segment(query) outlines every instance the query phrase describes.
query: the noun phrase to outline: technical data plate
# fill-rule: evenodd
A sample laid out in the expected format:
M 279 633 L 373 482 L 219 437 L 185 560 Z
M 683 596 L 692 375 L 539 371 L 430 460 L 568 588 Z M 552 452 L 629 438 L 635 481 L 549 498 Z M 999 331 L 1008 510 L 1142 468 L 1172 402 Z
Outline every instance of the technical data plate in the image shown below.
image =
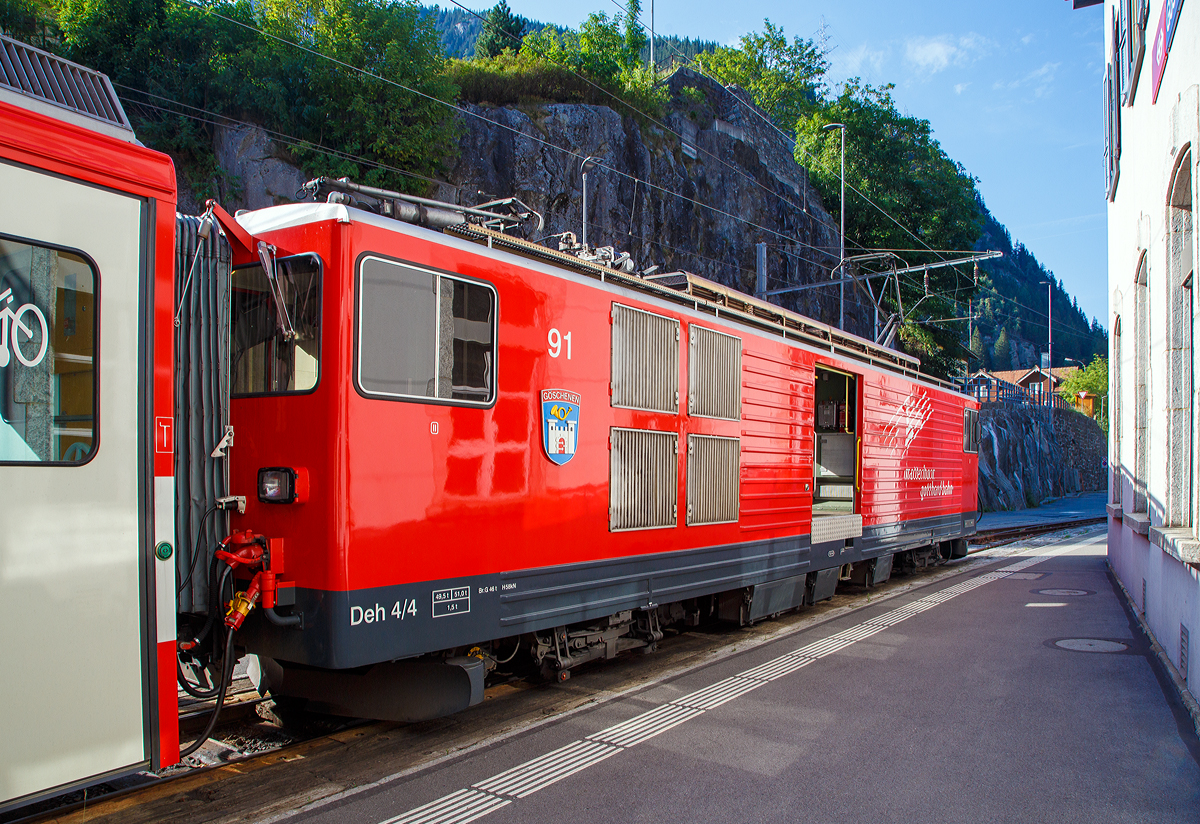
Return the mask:
M 814 514 L 812 519 L 811 536 L 811 541 L 814 545 L 833 541 L 862 537 L 862 518 L 861 514 L 827 515 Z

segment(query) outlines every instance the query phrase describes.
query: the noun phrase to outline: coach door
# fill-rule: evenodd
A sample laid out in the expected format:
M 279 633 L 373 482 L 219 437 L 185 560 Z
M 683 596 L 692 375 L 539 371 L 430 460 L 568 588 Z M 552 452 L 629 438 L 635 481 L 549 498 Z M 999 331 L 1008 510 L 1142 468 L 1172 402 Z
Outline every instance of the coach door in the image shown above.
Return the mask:
M 857 379 L 855 375 L 820 367 L 815 369 L 814 484 L 813 515 L 835 515 L 850 514 L 856 512 L 856 492 L 858 484 Z
M 142 766 L 148 761 L 147 625 L 140 510 L 145 501 L 139 464 L 140 280 L 149 208 L 139 199 L 0 162 L 0 306 L 0 808 L 53 789 Z
M 813 495 L 811 544 L 848 547 L 862 534 L 859 492 L 861 488 L 859 386 L 861 378 L 853 374 L 818 365 L 815 369 L 814 406 L 814 432 Z

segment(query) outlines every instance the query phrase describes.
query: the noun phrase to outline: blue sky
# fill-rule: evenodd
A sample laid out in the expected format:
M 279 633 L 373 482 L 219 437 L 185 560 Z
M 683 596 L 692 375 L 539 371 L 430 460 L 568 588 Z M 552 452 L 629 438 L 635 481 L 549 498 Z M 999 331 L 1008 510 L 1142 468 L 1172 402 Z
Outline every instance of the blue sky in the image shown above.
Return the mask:
M 761 30 L 765 17 L 791 36 L 816 38 L 824 22 L 831 54 L 833 84 L 856 75 L 873 84 L 895 83 L 893 94 L 902 112 L 929 120 L 945 151 L 979 179 L 978 187 L 993 214 L 1076 296 L 1084 313 L 1107 327 L 1107 249 L 1104 187 L 1101 85 L 1104 69 L 1103 6 L 1073 11 L 1069 0 L 930 0 L 921 1 L 843 0 L 837 3 L 693 0 L 655 0 L 655 31 L 734 44 L 746 32 Z M 586 3 L 509 0 L 512 10 L 529 18 L 575 27 L 594 9 L 615 13 L 623 0 L 592 0 Z M 465 5 L 483 11 L 492 3 L 463 1 Z M 650 0 L 643 0 L 643 20 L 648 23 Z

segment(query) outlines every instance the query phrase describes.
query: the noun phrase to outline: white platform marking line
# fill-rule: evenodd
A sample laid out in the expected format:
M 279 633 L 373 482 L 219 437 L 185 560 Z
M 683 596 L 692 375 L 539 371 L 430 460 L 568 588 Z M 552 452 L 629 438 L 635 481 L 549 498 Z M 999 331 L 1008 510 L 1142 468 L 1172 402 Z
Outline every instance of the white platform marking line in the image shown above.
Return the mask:
M 1071 545 L 1048 552 L 1043 548 L 1032 550 L 1037 553 L 996 571 L 985 573 L 874 618 L 663 705 L 525 763 L 380 824 L 466 824 L 508 804 L 515 798 L 524 798 L 567 777 L 701 715 L 778 678 L 872 636 L 962 594 L 1073 549 Z
M 619 752 L 621 748 L 612 745 L 594 741 L 575 741 L 550 753 L 504 772 L 492 778 L 472 785 L 474 789 L 515 798 L 522 798 Z
M 786 655 L 768 662 L 744 673 L 743 676 L 768 682 L 776 680 L 784 675 L 789 674 L 811 663 L 816 659 L 805 656 Z
M 734 676 L 715 683 L 708 687 L 675 700 L 670 703 L 681 706 L 688 706 L 706 710 L 712 709 L 762 686 L 766 682 Z
M 641 721 L 635 725 L 624 724 L 610 730 L 615 730 L 624 726 L 620 733 L 606 732 L 590 736 L 588 740 L 598 740 L 625 748 L 631 747 L 650 739 L 703 713 L 705 709 L 671 704 L 667 704 L 652 712 L 640 717 Z
M 448 824 L 452 822 L 463 824 L 476 819 L 510 803 L 510 800 L 468 788 L 444 797 L 412 810 L 400 816 L 388 819 L 380 824 Z

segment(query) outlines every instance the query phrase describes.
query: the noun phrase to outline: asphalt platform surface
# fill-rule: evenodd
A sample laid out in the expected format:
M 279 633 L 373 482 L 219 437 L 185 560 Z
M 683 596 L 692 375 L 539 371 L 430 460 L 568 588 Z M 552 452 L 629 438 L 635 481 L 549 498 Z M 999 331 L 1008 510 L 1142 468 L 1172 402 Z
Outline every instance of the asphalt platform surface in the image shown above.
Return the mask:
M 855 822 L 1194 822 L 1200 819 L 1200 740 L 1105 567 L 1105 534 L 1097 529 L 1068 540 L 1042 538 L 996 552 L 995 561 L 789 635 L 423 770 L 364 786 L 274 820 L 346 824 L 565 821 L 607 822 L 820 821 Z

